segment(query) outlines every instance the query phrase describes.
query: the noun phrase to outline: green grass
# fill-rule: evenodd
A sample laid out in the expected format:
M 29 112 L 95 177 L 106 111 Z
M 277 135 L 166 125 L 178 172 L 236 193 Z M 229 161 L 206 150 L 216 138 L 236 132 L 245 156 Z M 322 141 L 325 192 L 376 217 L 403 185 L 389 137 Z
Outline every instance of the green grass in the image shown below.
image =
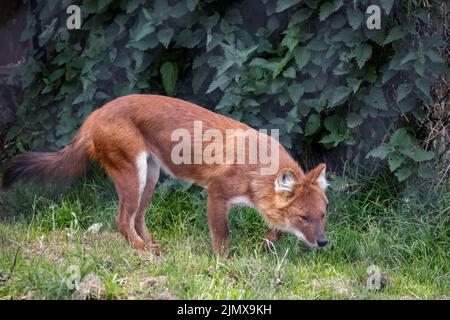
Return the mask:
M 110 299 L 157 299 L 176 298 L 199 299 L 421 299 L 450 298 L 449 248 L 450 187 L 444 186 L 429 195 L 428 203 L 399 195 L 391 181 L 381 175 L 363 179 L 365 184 L 358 183 L 362 178 L 337 177 L 329 193 L 330 203 L 327 229 L 330 243 L 324 250 L 309 250 L 293 236 L 287 235 L 278 243 L 274 252 L 264 252 L 259 248 L 266 227 L 261 217 L 253 209 L 237 208 L 231 212 L 231 245 L 234 261 L 217 260 L 211 249 L 206 216 L 206 193 L 198 188 L 184 189 L 160 186 L 147 213 L 148 227 L 165 250 L 160 257 L 139 253 L 130 248 L 115 230 L 114 221 L 118 206 L 113 186 L 98 175 L 67 189 L 53 190 L 20 186 L 0 195 L 0 211 L 3 215 L 0 225 L 0 299 L 38 298 L 47 299 L 70 299 L 75 289 L 70 287 L 70 265 L 80 269 L 81 278 L 92 272 L 100 278 L 106 290 L 98 297 Z M 379 266 L 382 276 L 382 287 L 378 290 L 366 289 L 367 268 L 372 265 Z M 86 230 L 94 223 L 104 224 L 99 233 L 93 234 Z

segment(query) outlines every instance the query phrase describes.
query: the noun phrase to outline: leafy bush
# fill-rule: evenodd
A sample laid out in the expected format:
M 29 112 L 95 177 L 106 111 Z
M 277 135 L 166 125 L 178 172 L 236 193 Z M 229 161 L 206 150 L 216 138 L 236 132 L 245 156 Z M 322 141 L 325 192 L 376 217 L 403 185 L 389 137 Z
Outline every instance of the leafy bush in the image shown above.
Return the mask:
M 416 172 L 425 177 L 432 176 L 432 170 L 424 164 L 435 158 L 435 151 L 422 151 L 408 118 L 420 123 L 424 120 L 424 109 L 432 103 L 430 88 L 437 75 L 448 71 L 438 50 L 442 41 L 439 32 L 444 20 L 443 3 L 439 2 L 381 0 L 382 30 L 369 30 L 366 26 L 366 8 L 374 1 L 262 0 L 233 1 L 101 0 L 83 0 L 80 4 L 82 16 L 82 29 L 69 31 L 66 27 L 66 8 L 73 0 L 37 2 L 21 40 L 36 39 L 36 48 L 20 71 L 26 99 L 19 109 L 17 123 L 8 133 L 11 152 L 48 146 L 61 146 L 68 143 L 84 118 L 94 109 L 115 97 L 133 93 L 159 93 L 185 98 L 257 127 L 280 127 L 281 141 L 286 147 L 299 151 L 302 145 L 317 143 L 329 149 L 351 144 L 360 160 L 368 156 L 387 160 L 390 168 L 402 182 Z

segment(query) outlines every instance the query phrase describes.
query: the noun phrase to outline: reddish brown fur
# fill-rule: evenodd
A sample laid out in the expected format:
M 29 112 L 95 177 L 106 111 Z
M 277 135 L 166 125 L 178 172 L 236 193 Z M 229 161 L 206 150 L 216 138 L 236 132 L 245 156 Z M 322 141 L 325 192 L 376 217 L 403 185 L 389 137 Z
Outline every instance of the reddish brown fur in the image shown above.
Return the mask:
M 249 199 L 268 222 L 270 229 L 267 238 L 276 243 L 281 233 L 276 230 L 300 231 L 309 243 L 314 244 L 324 237 L 325 214 L 327 201 L 323 188 L 319 187 L 317 180 L 319 175 L 325 169 L 323 164 L 306 175 L 277 141 L 271 139 L 270 143 L 276 143 L 280 155 L 278 172 L 274 175 L 261 175 L 257 173 L 260 164 L 210 164 L 188 164 L 174 165 L 171 160 L 171 151 L 176 142 L 171 142 L 171 133 L 176 129 L 185 128 L 192 132 L 194 120 L 203 121 L 203 130 L 211 128 L 218 129 L 225 133 L 226 129 L 252 129 L 244 124 L 182 100 L 154 95 L 130 95 L 113 100 L 89 115 L 69 147 L 69 151 L 76 150 L 98 162 L 114 182 L 119 198 L 119 214 L 116 221 L 120 232 L 128 239 L 135 248 L 142 249 L 148 248 L 157 250 L 157 246 L 145 226 L 145 211 L 157 182 L 160 164 L 177 178 L 187 179 L 203 186 L 208 192 L 208 220 L 215 252 L 220 254 L 227 250 L 228 229 L 227 216 L 231 199 L 244 196 Z M 148 152 L 148 171 L 144 192 L 140 194 L 136 159 L 142 151 Z M 275 192 L 274 182 L 286 170 L 293 173 L 296 181 L 292 191 Z M 69 162 L 74 169 L 73 175 L 78 174 L 79 168 L 86 161 L 77 161 L 80 155 Z M 20 162 L 13 159 L 12 163 L 27 171 L 31 161 Z M 50 167 L 56 168 L 61 162 L 61 157 L 54 157 Z M 71 159 L 66 157 L 64 168 L 70 171 L 70 167 L 65 166 Z M 37 162 L 43 161 L 42 158 L 36 158 Z M 307 221 L 301 220 L 301 216 L 306 217 Z M 9 183 L 17 179 L 13 177 Z

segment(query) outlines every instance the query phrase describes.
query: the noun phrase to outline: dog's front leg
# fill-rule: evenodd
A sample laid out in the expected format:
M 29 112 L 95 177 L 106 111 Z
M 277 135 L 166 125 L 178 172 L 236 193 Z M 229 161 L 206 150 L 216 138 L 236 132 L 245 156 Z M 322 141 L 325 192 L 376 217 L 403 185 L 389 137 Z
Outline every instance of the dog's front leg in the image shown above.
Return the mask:
M 223 199 L 218 193 L 213 190 L 208 190 L 208 222 L 212 240 L 213 247 L 215 251 L 217 256 L 222 256 L 227 255 L 228 251 L 228 238 L 229 234 L 228 221 L 228 205 L 226 199 Z

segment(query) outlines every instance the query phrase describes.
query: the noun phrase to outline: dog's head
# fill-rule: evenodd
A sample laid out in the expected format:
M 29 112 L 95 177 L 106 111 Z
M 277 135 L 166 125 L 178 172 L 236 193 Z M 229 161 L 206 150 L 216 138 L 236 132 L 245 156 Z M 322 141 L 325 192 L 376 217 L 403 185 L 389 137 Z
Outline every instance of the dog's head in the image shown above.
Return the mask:
M 316 248 L 324 247 L 328 242 L 325 231 L 326 215 L 328 200 L 325 193 L 328 184 L 325 176 L 326 168 L 326 164 L 321 164 L 306 174 L 301 174 L 290 168 L 285 168 L 281 169 L 275 179 L 273 187 L 274 191 L 274 199 L 271 206 L 267 206 L 264 211 L 267 220 L 272 227 L 293 233 L 301 240 L 310 246 Z

